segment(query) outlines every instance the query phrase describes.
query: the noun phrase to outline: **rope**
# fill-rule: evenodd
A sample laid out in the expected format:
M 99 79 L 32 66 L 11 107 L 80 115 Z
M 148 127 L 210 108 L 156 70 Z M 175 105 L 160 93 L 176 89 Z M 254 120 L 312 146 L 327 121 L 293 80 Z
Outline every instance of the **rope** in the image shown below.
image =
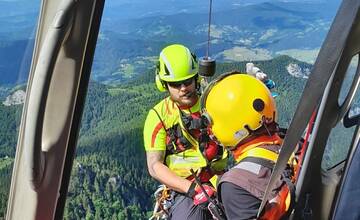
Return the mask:
M 164 205 L 166 202 L 170 197 L 170 189 L 164 185 L 161 185 L 156 191 L 154 194 L 155 194 L 155 197 L 156 201 L 153 213 L 149 220 L 158 220 L 167 219 L 169 214 L 167 209 L 170 207 L 164 207 Z
M 211 22 L 212 6 L 212 0 L 210 0 L 209 12 L 208 25 L 208 38 L 206 55 L 205 59 L 207 60 L 209 56 L 210 44 L 210 36 Z

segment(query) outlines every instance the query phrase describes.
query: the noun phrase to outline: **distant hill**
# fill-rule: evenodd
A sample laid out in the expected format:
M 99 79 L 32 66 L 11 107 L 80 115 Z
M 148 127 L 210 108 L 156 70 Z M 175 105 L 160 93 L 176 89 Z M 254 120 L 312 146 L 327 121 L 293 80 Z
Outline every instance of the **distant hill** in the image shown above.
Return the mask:
M 326 33 L 338 7 L 338 3 L 325 2 L 319 3 L 297 2 L 265 2 L 263 3 L 238 7 L 224 11 L 215 12 L 212 16 L 212 23 L 215 28 L 213 36 L 216 40 L 215 45 L 222 44 L 227 47 L 233 44 L 241 47 L 241 39 L 243 38 L 252 41 L 251 47 L 258 47 L 265 43 L 270 45 L 275 44 L 285 44 L 284 48 L 299 48 L 299 45 L 287 43 L 285 38 L 290 39 L 295 36 L 295 40 L 302 45 L 306 43 L 304 47 L 312 48 L 311 44 L 314 42 L 318 47 L 321 42 L 317 39 L 313 39 L 309 42 L 302 38 L 309 36 L 315 37 L 314 32 Z M 201 49 L 201 43 L 207 40 L 206 36 L 207 32 L 208 15 L 207 12 L 200 13 L 181 11 L 176 14 L 157 16 L 127 20 L 123 19 L 109 18 L 103 24 L 101 30 L 106 31 L 112 31 L 123 35 L 122 38 L 128 35 L 127 39 L 142 39 L 150 42 L 157 41 L 174 42 L 178 41 L 186 43 L 192 48 Z M 275 31 L 271 36 L 269 30 Z M 264 44 L 262 48 L 270 48 Z
M 37 19 L 40 8 L 40 0 L 30 0 L 32 1 L 24 0 L 0 0 L 1 15 L 0 16 L 0 43 L 5 40 L 6 41 L 21 40 L 28 39 L 31 34 L 34 39 L 35 27 L 35 23 Z
M 246 1 L 226 0 L 226 4 L 215 1 L 212 19 L 210 55 L 222 62 L 238 62 L 246 60 L 257 60 L 270 59 L 280 54 L 289 55 L 301 60 L 313 62 L 328 30 L 339 5 L 339 0 L 325 1 L 272 1 L 250 0 Z M 186 45 L 197 53 L 199 57 L 205 55 L 206 51 L 208 16 L 208 4 L 198 0 L 185 3 L 170 2 L 164 0 L 156 3 L 141 1 L 134 2 L 126 1 L 108 3 L 112 8 L 105 9 L 97 45 L 92 72 L 93 79 L 107 84 L 125 82 L 132 78 L 142 74 L 154 66 L 154 58 L 164 46 L 173 43 L 181 43 Z M 12 84 L 20 82 L 27 78 L 32 52 L 36 15 L 33 14 L 26 19 L 27 14 L 23 12 L 12 17 L 0 17 L 0 23 L 3 27 L 0 31 L 0 84 Z M 0 1 L 0 4 L 11 4 L 6 1 Z M 29 13 L 35 13 L 33 9 L 29 9 Z M 13 1 L 20 5 L 21 0 Z M 20 8 L 26 8 L 27 3 Z M 30 37 L 30 44 L 26 43 Z M 145 14 L 144 9 L 150 12 Z M 22 59 L 24 50 L 26 54 Z
M 313 62 L 329 28 L 338 6 L 339 1 L 305 1 L 279 2 L 275 1 L 261 2 L 257 4 L 241 5 L 214 12 L 212 19 L 212 41 L 210 51 L 210 55 L 219 61 L 238 62 L 238 61 L 271 59 L 279 54 L 287 54 L 305 61 Z M 196 52 L 198 56 L 204 56 L 206 48 L 208 16 L 207 11 L 198 13 L 186 11 L 165 15 L 156 15 L 129 19 L 119 18 L 115 15 L 104 20 L 101 29 L 93 69 L 95 79 L 102 81 L 110 81 L 116 79 L 123 81 L 128 75 L 122 66 L 131 66 L 134 75 L 140 75 L 155 64 L 145 58 L 157 56 L 162 47 L 171 43 L 183 43 Z

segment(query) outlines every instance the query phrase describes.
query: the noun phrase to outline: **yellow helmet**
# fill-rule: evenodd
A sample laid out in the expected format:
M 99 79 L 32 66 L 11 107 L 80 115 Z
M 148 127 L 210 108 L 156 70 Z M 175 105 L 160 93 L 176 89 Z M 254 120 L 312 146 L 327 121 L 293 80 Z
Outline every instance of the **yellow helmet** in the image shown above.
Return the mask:
M 190 52 L 188 48 L 182 45 L 178 44 L 175 44 L 168 46 L 163 49 L 160 54 L 159 61 L 156 70 L 156 84 L 157 88 L 161 91 L 166 91 L 166 86 L 164 82 L 173 82 L 182 81 L 190 78 L 195 76 L 198 72 L 198 64 L 196 60 L 196 56 Z
M 259 80 L 252 76 L 235 72 L 230 72 L 222 75 L 209 84 L 201 98 L 201 106 L 203 114 L 208 117 L 212 131 L 218 141 L 227 147 L 233 147 L 250 135 L 252 131 L 254 131 L 266 125 L 276 121 L 276 107 L 275 102 L 268 88 Z

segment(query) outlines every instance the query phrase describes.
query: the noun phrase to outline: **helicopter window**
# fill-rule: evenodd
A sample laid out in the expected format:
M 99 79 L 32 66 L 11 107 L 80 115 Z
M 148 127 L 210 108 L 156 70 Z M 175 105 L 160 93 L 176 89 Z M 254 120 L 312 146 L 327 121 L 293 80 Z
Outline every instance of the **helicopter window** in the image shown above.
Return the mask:
M 356 94 L 353 102 L 351 105 L 347 115 L 346 114 L 345 121 L 348 122 L 349 120 L 353 121 L 351 125 L 349 124 L 348 126 L 351 126 L 358 121 L 358 119 L 360 116 L 360 98 L 358 94 Z M 355 72 L 356 70 L 357 65 L 359 65 L 359 54 L 355 57 L 354 57 L 351 63 L 351 67 Z M 345 125 L 346 127 L 347 125 L 348 124 L 346 122 Z M 359 69 L 358 71 L 360 71 Z
M 322 168 L 326 170 L 330 169 L 332 167 L 337 164 L 346 159 L 351 143 L 353 134 L 355 130 L 355 127 L 347 128 L 344 127 L 343 123 L 338 123 L 336 127 L 331 131 L 325 150 L 325 151 L 322 162 Z
M 0 220 L 6 213 L 6 207 L 10 185 L 12 170 L 13 166 L 20 123 L 29 71 L 34 45 L 37 21 L 40 4 L 40 0 L 34 0 L 30 1 L 0 1 L 0 8 L 6 8 L 6 10 L 2 10 L 0 18 L 1 29 L 0 32 L 0 120 Z
M 353 82 L 355 77 L 356 71 L 359 61 L 359 57 L 360 56 L 356 55 L 352 57 L 350 64 L 348 67 L 340 92 L 339 99 L 338 97 L 338 102 L 340 106 L 343 105 L 344 102 L 346 97 L 350 90 L 352 83 Z M 359 114 L 356 112 L 360 112 L 360 108 L 359 97 L 357 101 L 355 98 L 354 102 L 355 102 L 352 106 L 352 112 L 350 113 L 350 117 L 356 115 L 354 114 Z
M 330 133 L 322 162 L 322 168 L 328 169 L 339 163 L 344 160 L 346 160 L 351 143 L 354 131 L 360 114 L 360 96 L 359 89 L 355 91 L 354 98 L 347 109 L 349 109 L 343 119 L 339 121 L 335 128 Z M 349 91 L 351 91 L 352 83 L 357 80 L 357 69 L 359 61 L 358 55 L 354 55 L 352 59 L 348 68 L 341 88 L 340 93 L 338 100 L 339 106 L 345 107 L 346 103 L 346 99 L 348 95 Z

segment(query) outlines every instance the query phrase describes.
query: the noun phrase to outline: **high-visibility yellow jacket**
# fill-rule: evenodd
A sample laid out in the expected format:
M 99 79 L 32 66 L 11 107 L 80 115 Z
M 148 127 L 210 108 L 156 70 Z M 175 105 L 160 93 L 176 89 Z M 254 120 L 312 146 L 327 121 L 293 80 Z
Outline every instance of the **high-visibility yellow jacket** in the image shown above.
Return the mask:
M 208 165 L 207 161 L 200 150 L 197 138 L 190 134 L 184 126 L 181 120 L 180 108 L 168 97 L 158 103 L 154 108 L 150 110 L 147 116 L 144 127 L 144 145 L 146 151 L 166 151 L 166 155 L 164 163 L 174 172 L 179 176 L 184 177 L 188 177 L 191 175 L 190 168 L 196 171 Z M 171 153 L 166 145 L 168 137 L 167 130 L 175 127 L 176 126 L 180 126 L 182 135 L 192 145 L 184 150 L 176 150 L 176 143 L 172 143 L 176 153 Z M 220 160 L 210 161 L 210 166 L 217 171 L 224 169 L 226 165 L 227 157 L 226 151 L 221 151 L 224 152 Z M 200 104 L 198 100 L 195 105 L 187 109 L 181 109 L 182 112 L 186 114 L 198 114 L 200 110 Z

